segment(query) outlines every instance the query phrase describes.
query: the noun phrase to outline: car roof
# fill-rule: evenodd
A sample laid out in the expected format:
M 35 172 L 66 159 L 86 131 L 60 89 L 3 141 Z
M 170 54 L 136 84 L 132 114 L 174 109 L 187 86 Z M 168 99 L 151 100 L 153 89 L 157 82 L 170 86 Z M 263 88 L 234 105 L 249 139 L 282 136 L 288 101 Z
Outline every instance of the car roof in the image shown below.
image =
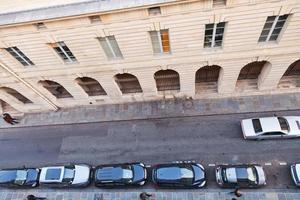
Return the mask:
M 47 183 L 48 182 L 62 182 L 64 172 L 65 168 L 64 166 L 56 166 L 54 167 L 43 167 L 40 174 L 40 181 L 43 182 Z
M 109 167 L 97 168 L 96 173 L 96 178 L 99 180 L 119 180 L 125 178 L 129 179 L 133 178 L 132 170 L 126 169 L 125 167 L 125 169 L 120 166 L 114 166 L 116 167 L 111 166 Z
M 164 167 L 158 168 L 156 174 L 157 174 L 157 178 L 161 180 L 178 180 L 182 178 L 193 178 L 194 176 L 192 169 L 183 168 L 179 166 L 166 166 Z
M 263 133 L 264 132 L 275 132 L 282 131 L 281 128 L 280 124 L 277 117 L 262 117 L 264 118 L 259 118 L 261 125 Z

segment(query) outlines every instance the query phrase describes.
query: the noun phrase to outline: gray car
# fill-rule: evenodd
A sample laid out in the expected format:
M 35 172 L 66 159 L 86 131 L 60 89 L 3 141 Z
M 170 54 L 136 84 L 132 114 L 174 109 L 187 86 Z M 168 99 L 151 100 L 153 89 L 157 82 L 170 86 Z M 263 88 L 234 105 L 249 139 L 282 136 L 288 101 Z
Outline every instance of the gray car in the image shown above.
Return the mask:
M 266 180 L 264 171 L 263 170 L 262 166 L 253 164 L 242 164 L 240 165 L 220 165 L 216 167 L 216 180 L 219 186 L 223 187 L 232 188 L 240 187 L 243 188 L 253 188 L 262 186 L 266 184 Z

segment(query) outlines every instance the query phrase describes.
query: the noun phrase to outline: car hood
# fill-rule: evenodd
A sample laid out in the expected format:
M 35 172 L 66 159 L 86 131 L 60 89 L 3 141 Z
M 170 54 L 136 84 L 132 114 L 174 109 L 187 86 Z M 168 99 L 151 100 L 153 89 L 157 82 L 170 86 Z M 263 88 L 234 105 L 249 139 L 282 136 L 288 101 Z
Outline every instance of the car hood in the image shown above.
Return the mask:
M 133 182 L 136 182 L 146 179 L 146 177 L 145 168 L 140 165 L 136 164 L 134 166 L 133 164 L 133 169 L 134 173 Z
M 194 177 L 195 181 L 194 179 L 195 182 L 202 180 L 206 179 L 205 178 L 205 173 L 203 169 L 198 165 L 192 165 L 192 166 L 194 173 L 195 179 Z
M 31 185 L 35 183 L 37 183 L 39 174 L 39 170 L 35 169 L 28 169 L 27 172 L 26 184 L 25 182 L 26 185 Z
M 75 173 L 74 178 L 72 184 L 78 184 L 85 183 L 89 181 L 90 173 L 90 168 L 89 166 L 81 165 L 75 165 Z
M 260 166 L 255 166 L 257 172 L 258 178 L 258 184 L 261 185 L 265 185 L 266 183 L 266 181 L 265 174 L 262 167 Z
M 248 136 L 247 137 L 251 136 L 255 136 L 256 134 L 253 126 L 252 119 L 245 119 L 241 121 L 241 125 L 244 136 Z

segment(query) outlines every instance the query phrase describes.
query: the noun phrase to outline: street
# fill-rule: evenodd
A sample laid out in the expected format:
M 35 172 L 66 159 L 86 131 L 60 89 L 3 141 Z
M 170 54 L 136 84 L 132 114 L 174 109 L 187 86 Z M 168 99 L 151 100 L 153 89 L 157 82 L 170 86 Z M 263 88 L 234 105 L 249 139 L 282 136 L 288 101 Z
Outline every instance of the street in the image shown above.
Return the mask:
M 216 115 L 192 117 L 126 121 L 114 122 L 92 123 L 71 125 L 49 126 L 25 128 L 0 129 L 0 158 L 0 168 L 25 166 L 40 167 L 47 165 L 60 164 L 72 162 L 77 163 L 87 163 L 92 165 L 128 162 L 143 162 L 148 165 L 183 160 L 194 160 L 202 164 L 207 169 L 208 183 L 207 188 L 217 188 L 214 173 L 214 165 L 219 164 L 257 163 L 264 166 L 267 177 L 267 189 L 278 189 L 295 188 L 290 177 L 289 164 L 300 161 L 300 139 L 281 140 L 247 141 L 243 139 L 239 122 L 241 119 L 262 116 L 269 116 L 274 113 L 253 113 L 249 114 Z M 300 115 L 300 110 L 293 111 L 275 112 L 279 115 Z M 145 187 L 150 187 L 148 183 Z

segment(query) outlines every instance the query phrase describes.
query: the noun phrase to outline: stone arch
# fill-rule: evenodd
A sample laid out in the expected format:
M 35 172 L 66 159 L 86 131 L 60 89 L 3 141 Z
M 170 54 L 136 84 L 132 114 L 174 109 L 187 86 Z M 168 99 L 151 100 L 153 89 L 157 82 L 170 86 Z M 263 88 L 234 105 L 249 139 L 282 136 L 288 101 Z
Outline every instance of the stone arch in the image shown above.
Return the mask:
M 202 67 L 196 71 L 195 76 L 195 92 L 198 93 L 214 93 L 218 92 L 218 82 L 220 75 L 221 70 L 222 68 L 220 66 L 216 65 L 207 65 L 203 67 Z
M 114 78 L 122 93 L 122 94 L 137 93 L 141 93 L 143 92 L 139 82 L 136 76 L 133 75 L 129 73 L 123 73 L 121 74 L 116 74 L 114 77 Z
M 107 93 L 106 92 L 98 81 L 92 78 L 84 76 L 85 77 L 79 77 L 75 79 L 76 83 L 89 95 L 87 96 L 98 96 L 107 95 Z
M 174 70 L 169 69 L 165 70 L 160 70 L 156 72 L 155 71 L 154 78 L 156 82 L 157 91 L 178 91 L 180 90 L 180 80 L 179 73 Z
M 26 104 L 33 103 L 33 102 L 23 95 L 14 89 L 13 89 L 9 87 L 1 87 L 0 90 L 1 90 L 8 94 L 12 96 L 16 99 L 24 104 Z
M 282 77 L 281 78 L 278 84 L 278 88 L 284 89 L 285 88 L 296 88 L 300 87 L 300 59 L 298 60 L 297 60 L 291 64 L 289 66 Z
M 58 83 L 54 81 L 48 80 L 42 80 L 38 82 L 40 84 L 46 89 L 54 96 L 59 99 L 60 98 L 71 98 L 73 97 L 63 86 Z
M 263 81 L 261 77 L 261 76 L 266 74 L 263 72 L 265 72 L 270 68 L 270 64 L 269 62 L 264 60 L 265 61 L 256 61 L 246 64 L 240 71 L 236 84 L 236 91 L 241 92 L 245 91 L 249 91 L 258 90 L 258 88 L 259 84 Z
M 13 116 L 17 115 L 21 115 L 23 113 L 20 111 L 12 105 L 11 105 L 5 101 L 1 99 L 0 100 L 0 106 L 1 112 L 0 112 L 1 114 L 6 113 L 8 113 L 12 115 Z

